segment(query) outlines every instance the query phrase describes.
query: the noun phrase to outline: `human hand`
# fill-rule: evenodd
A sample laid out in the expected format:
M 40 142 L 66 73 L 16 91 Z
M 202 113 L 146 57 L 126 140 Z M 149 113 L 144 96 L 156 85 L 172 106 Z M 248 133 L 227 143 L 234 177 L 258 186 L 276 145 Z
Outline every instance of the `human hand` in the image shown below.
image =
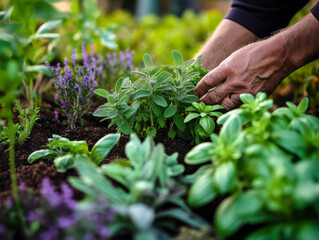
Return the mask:
M 240 105 L 240 100 L 239 95 L 242 93 L 250 93 L 255 95 L 259 92 L 265 92 L 269 94 L 273 91 L 282 80 L 295 69 L 289 61 L 285 51 L 284 42 L 277 39 L 275 42 L 272 38 L 250 44 L 236 51 L 227 58 L 217 67 L 209 73 L 197 84 L 195 94 L 201 99 L 198 100 L 210 105 L 217 104 L 222 104 L 228 111 Z M 208 91 L 213 88 L 213 90 Z

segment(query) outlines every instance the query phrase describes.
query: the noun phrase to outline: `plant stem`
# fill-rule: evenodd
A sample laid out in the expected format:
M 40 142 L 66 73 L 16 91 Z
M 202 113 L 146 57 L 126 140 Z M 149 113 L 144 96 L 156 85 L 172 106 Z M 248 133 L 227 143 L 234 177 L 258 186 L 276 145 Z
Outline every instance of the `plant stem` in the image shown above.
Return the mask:
M 9 135 L 9 155 L 10 171 L 11 183 L 13 194 L 14 201 L 18 215 L 25 233 L 27 234 L 27 227 L 25 221 L 24 215 L 22 210 L 20 201 L 18 193 L 18 188 L 16 176 L 15 159 L 15 152 L 14 148 L 15 140 L 15 130 L 12 118 L 12 115 L 8 117 L 8 121 Z

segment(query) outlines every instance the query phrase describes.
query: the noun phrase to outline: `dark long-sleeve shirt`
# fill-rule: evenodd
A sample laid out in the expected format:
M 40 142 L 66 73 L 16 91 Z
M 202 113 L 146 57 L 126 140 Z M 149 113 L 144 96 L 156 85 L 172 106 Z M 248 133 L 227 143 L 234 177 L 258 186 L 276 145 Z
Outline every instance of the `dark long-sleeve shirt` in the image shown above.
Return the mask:
M 309 1 L 307 0 L 233 0 L 232 2 L 231 9 L 225 18 L 233 21 L 241 25 L 255 34 L 260 38 L 263 38 L 269 36 L 274 32 L 282 28 L 286 27 L 291 19 L 295 14 L 298 11 Z M 311 9 L 311 13 L 319 20 L 319 2 Z

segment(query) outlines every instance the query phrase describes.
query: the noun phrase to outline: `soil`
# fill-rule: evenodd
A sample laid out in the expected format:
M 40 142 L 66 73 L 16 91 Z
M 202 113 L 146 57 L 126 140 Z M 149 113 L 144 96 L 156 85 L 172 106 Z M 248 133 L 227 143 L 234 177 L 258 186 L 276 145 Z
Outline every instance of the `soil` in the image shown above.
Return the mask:
M 54 111 L 58 111 L 58 108 L 52 104 L 45 103 L 41 109 L 40 114 L 40 118 L 33 128 L 29 138 L 22 144 L 15 147 L 15 158 L 17 178 L 18 182 L 24 182 L 26 186 L 33 189 L 38 192 L 41 186 L 41 181 L 43 177 L 49 177 L 51 181 L 59 191 L 62 182 L 65 182 L 69 176 L 76 176 L 75 170 L 70 170 L 65 173 L 61 173 L 57 172 L 53 165 L 53 161 L 41 160 L 30 165 L 27 160 L 28 156 L 34 151 L 42 149 L 48 142 L 48 138 L 52 138 L 52 134 L 56 134 L 73 140 L 86 140 L 90 149 L 101 138 L 110 133 L 115 133 L 116 129 L 108 128 L 108 121 L 100 122 L 100 119 L 89 114 L 85 119 L 84 126 L 80 126 L 73 130 L 68 130 L 67 126 L 57 121 L 54 117 Z M 186 166 L 186 174 L 196 171 L 197 167 L 186 165 L 183 161 L 185 155 L 192 147 L 189 141 L 183 140 L 177 138 L 173 140 L 167 137 L 167 132 L 158 132 L 158 136 L 154 139 L 156 143 L 163 142 L 167 154 L 171 154 L 175 152 L 179 153 L 178 161 Z M 9 168 L 9 154 L 7 148 L 0 144 L 0 202 L 5 202 L 8 198 L 12 197 L 11 184 Z M 129 136 L 122 135 L 118 144 L 113 148 L 105 159 L 101 164 L 109 163 L 118 158 L 125 158 L 125 145 L 129 140 Z M 76 192 L 75 198 L 81 198 L 81 194 Z

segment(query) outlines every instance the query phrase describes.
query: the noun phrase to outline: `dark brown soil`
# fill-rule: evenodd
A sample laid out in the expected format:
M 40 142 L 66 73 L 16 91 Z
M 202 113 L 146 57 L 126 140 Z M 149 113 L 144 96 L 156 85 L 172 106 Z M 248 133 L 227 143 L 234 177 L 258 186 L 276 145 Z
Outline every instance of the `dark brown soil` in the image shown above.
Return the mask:
M 110 133 L 116 132 L 116 130 L 108 128 L 108 122 L 100 122 L 100 119 L 96 118 L 91 115 L 87 116 L 83 127 L 79 126 L 74 130 L 68 130 L 66 126 L 54 119 L 54 112 L 55 108 L 50 105 L 44 105 L 41 110 L 40 114 L 40 118 L 35 125 L 28 140 L 15 148 L 15 159 L 17 176 L 18 182 L 25 182 L 26 186 L 38 191 L 41 185 L 42 178 L 48 176 L 53 184 L 59 189 L 62 182 L 67 181 L 67 177 L 76 175 L 74 169 L 65 173 L 58 173 L 52 165 L 53 161 L 43 160 L 33 164 L 29 164 L 27 160 L 28 156 L 34 151 L 42 149 L 47 143 L 52 134 L 57 134 L 63 137 L 69 138 L 71 140 L 86 140 L 90 149 L 101 138 Z M 11 196 L 11 183 L 9 169 L 9 158 L 7 148 L 0 145 L 0 202 L 4 201 Z M 164 144 L 167 154 L 171 154 L 175 152 L 179 153 L 178 162 L 183 162 L 185 155 L 192 147 L 189 142 L 181 139 L 169 139 L 166 132 L 159 132 L 158 136 L 155 138 L 155 142 Z M 122 135 L 120 141 L 111 151 L 102 163 L 108 163 L 118 158 L 125 158 L 125 145 L 129 140 L 129 136 Z M 195 167 L 186 165 L 186 173 L 194 172 Z M 78 192 L 76 195 L 81 196 Z

